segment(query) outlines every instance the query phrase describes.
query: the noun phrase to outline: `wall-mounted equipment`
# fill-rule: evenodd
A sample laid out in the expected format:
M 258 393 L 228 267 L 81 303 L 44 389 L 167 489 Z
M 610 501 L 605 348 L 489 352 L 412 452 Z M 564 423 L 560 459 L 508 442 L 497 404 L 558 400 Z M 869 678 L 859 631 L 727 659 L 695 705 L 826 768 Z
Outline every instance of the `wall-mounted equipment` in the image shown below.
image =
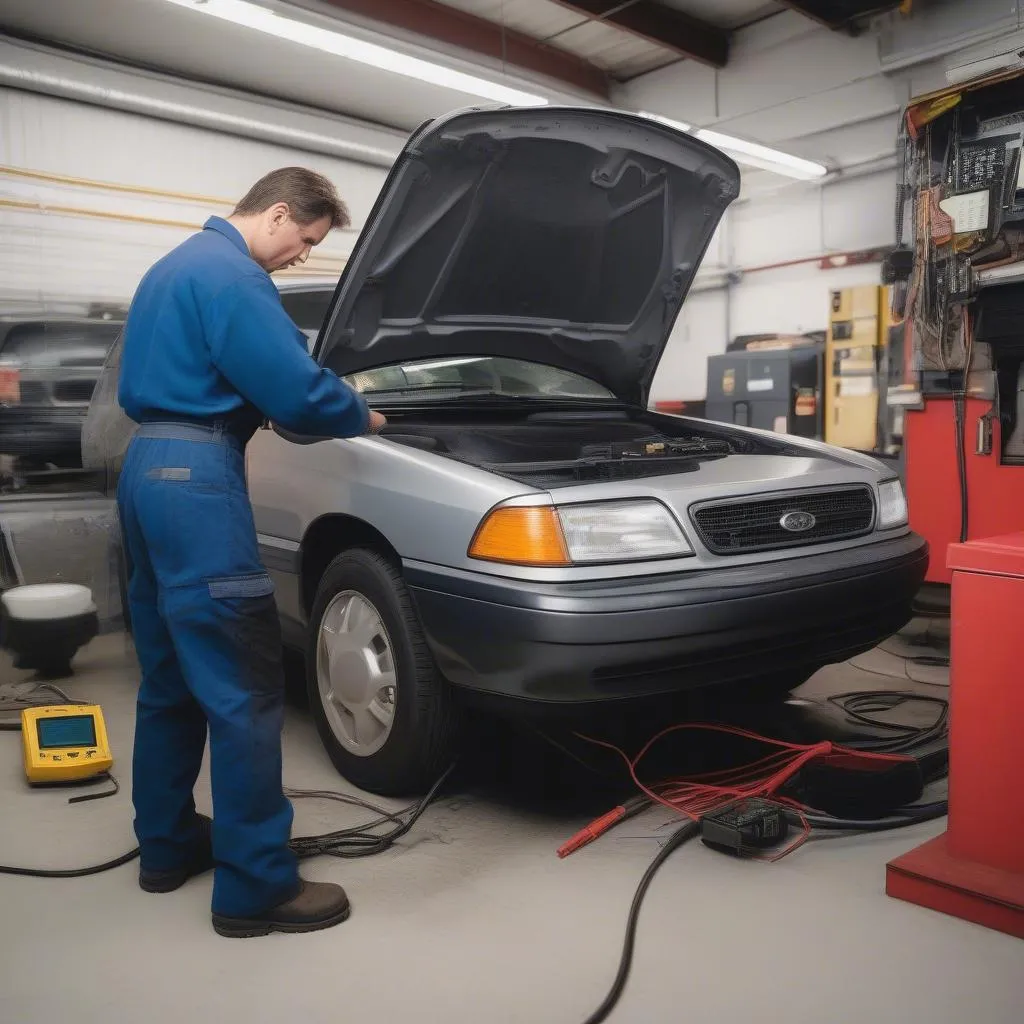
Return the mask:
M 912 100 L 901 121 L 902 171 L 897 193 L 897 252 L 914 254 L 911 268 L 900 273 L 893 263 L 894 308 L 905 317 L 909 364 L 902 390 L 907 393 L 904 472 L 912 528 L 927 538 L 933 553 L 927 579 L 932 583 L 950 583 L 946 551 L 955 541 L 1013 533 L 1024 525 L 1024 434 L 1019 427 L 1024 417 L 1024 163 L 1024 68 L 1018 60 L 1001 60 L 1007 52 L 1001 43 L 992 65 L 983 52 L 970 73 L 985 69 L 994 72 Z

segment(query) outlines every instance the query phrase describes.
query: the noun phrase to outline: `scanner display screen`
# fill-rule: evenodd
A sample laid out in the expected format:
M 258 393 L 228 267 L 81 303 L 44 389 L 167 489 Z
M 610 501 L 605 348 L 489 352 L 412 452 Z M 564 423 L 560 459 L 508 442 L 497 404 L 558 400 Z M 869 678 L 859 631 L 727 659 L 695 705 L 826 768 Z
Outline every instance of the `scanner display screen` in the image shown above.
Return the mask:
M 56 748 L 89 747 L 96 745 L 95 721 L 91 715 L 75 715 L 69 716 L 42 718 L 37 719 L 37 730 L 40 749 Z

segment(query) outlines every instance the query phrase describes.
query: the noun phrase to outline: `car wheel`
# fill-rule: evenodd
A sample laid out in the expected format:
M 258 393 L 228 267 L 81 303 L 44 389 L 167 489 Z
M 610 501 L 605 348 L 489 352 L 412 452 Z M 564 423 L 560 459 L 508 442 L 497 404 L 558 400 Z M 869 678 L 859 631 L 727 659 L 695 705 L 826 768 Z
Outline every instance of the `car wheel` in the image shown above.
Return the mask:
M 351 549 L 333 559 L 319 583 L 313 607 L 306 665 L 309 702 L 321 739 L 338 772 L 360 788 L 383 795 L 423 793 L 453 761 L 460 715 L 448 682 L 441 677 L 429 652 L 402 575 L 390 561 L 371 549 Z

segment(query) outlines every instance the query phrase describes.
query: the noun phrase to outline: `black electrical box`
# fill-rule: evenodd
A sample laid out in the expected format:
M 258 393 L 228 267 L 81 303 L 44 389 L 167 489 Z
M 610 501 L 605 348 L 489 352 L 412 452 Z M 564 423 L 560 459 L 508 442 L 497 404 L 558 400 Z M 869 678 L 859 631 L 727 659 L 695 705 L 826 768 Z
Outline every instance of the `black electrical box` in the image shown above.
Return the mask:
M 820 346 L 810 345 L 777 350 L 736 351 L 710 357 L 707 364 L 708 370 L 705 419 L 816 439 L 821 439 L 823 425 L 822 394 L 823 353 Z
M 787 836 L 789 829 L 784 810 L 779 806 L 761 798 L 748 798 L 738 800 L 704 815 L 700 821 L 702 843 L 711 848 L 739 856 L 751 856 L 761 851 L 778 845 Z

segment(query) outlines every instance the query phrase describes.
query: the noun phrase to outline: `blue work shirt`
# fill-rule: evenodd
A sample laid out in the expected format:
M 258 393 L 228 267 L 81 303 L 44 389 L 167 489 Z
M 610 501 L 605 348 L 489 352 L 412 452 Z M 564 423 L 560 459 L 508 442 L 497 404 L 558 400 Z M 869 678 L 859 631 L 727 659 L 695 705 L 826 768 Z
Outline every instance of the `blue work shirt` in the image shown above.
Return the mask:
M 283 308 L 278 291 L 268 274 L 252 259 L 241 233 L 223 218 L 211 217 L 201 230 L 156 263 L 141 281 L 126 317 L 118 399 L 128 417 L 138 423 L 172 419 L 224 422 L 247 441 L 264 417 L 296 433 L 319 436 L 350 437 L 366 432 L 370 416 L 364 399 L 328 369 L 320 367 L 308 353 L 307 341 Z

